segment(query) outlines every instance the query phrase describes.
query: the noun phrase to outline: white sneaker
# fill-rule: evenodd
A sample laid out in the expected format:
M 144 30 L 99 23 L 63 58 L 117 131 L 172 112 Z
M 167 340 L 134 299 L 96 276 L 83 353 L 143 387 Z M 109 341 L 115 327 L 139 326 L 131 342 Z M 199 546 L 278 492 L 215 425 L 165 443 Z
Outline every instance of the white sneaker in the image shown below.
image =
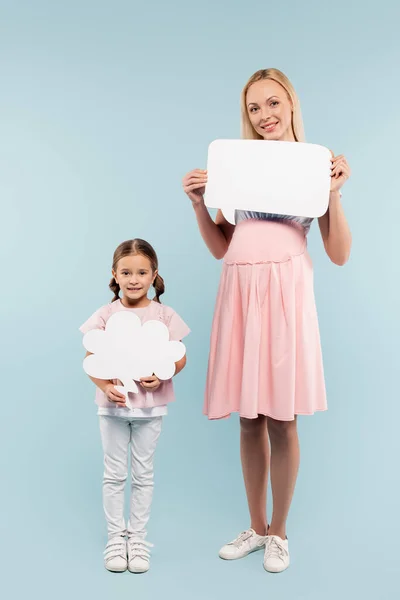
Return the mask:
M 264 558 L 264 568 L 269 572 L 276 573 L 284 571 L 288 567 L 290 562 L 288 546 L 288 539 L 283 540 L 278 536 L 270 535 L 266 537 L 266 542 Z
M 148 571 L 150 567 L 150 552 L 149 548 L 153 547 L 153 545 L 141 538 L 130 538 L 127 543 L 128 555 L 128 568 L 131 573 L 143 573 Z
M 265 546 L 266 536 L 260 536 L 252 529 L 242 532 L 236 539 L 222 547 L 219 552 L 219 557 L 226 560 L 233 560 L 242 558 L 255 551 L 259 550 Z
M 127 553 L 126 542 L 125 538 L 119 536 L 113 538 L 109 540 L 106 546 L 104 553 L 104 564 L 106 569 L 112 572 L 123 572 L 127 570 Z

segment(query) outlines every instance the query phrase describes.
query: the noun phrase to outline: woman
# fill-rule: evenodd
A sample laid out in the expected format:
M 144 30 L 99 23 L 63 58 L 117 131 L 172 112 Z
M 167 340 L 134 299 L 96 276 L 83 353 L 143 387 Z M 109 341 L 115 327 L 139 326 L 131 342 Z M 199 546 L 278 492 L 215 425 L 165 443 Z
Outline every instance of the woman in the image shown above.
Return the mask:
M 264 547 L 264 568 L 271 572 L 281 572 L 289 566 L 289 553 L 286 524 L 299 466 L 299 447 L 297 429 L 297 416 L 327 409 L 318 323 L 314 297 L 312 263 L 307 251 L 306 237 L 313 219 L 295 216 L 291 217 L 237 210 L 235 216 L 236 226 L 229 223 L 219 210 L 214 223 L 205 205 L 204 196 L 208 172 L 196 169 L 184 177 L 183 186 L 193 205 L 201 235 L 213 256 L 224 261 L 213 322 L 204 411 L 210 419 L 226 418 L 233 412 L 239 412 L 241 435 L 241 459 L 251 521 L 250 528 L 242 533 L 232 542 L 222 547 L 219 554 L 223 559 L 237 559 Z M 242 91 L 242 134 L 243 138 L 295 142 L 304 141 L 303 125 L 298 98 L 292 85 L 285 75 L 276 69 L 256 71 Z M 350 175 L 350 169 L 344 156 L 332 157 L 331 185 L 328 211 L 319 220 L 319 227 L 326 252 L 335 265 L 344 265 L 350 256 L 351 236 L 341 203 L 341 188 Z M 266 515 L 266 497 L 269 468 L 273 500 L 272 520 L 268 526 Z

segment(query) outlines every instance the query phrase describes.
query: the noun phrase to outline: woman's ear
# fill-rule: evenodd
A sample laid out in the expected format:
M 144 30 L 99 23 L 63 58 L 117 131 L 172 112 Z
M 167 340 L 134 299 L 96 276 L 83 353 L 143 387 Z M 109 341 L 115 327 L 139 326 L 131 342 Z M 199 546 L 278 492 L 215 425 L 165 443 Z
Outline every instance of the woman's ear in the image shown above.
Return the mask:
M 113 268 L 112 270 L 112 274 L 113 278 L 117 281 L 117 275 L 115 271 L 114 270 Z
M 155 280 L 158 274 L 158 270 L 157 269 L 154 273 L 152 284 L 154 285 Z

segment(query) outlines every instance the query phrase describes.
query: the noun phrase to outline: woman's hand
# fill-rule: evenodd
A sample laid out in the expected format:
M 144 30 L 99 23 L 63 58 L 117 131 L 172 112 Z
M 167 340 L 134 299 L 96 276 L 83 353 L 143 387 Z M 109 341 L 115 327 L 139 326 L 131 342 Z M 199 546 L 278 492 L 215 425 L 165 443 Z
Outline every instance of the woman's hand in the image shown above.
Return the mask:
M 161 385 L 161 381 L 154 375 L 150 376 L 152 377 L 142 377 L 140 380 L 140 385 L 146 390 L 150 392 L 154 392 Z
M 342 155 L 336 157 L 332 154 L 331 181 L 330 193 L 339 191 L 351 174 L 351 170 L 347 162 L 346 158 Z
M 184 191 L 188 196 L 194 205 L 204 204 L 204 200 L 205 188 L 207 181 L 207 171 L 198 169 L 196 169 L 186 174 L 182 182 Z
M 118 406 L 122 407 L 126 407 L 126 397 L 116 389 L 114 385 L 110 383 L 104 388 L 104 392 L 106 395 L 109 401 L 114 403 Z

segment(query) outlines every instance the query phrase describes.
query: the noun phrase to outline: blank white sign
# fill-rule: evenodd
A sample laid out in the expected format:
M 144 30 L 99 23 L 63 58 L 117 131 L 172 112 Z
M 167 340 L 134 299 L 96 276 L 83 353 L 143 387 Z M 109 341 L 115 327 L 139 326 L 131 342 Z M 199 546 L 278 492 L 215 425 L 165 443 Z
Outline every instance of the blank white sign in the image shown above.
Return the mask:
M 256 140 L 215 140 L 210 144 L 208 152 L 208 179 L 205 195 L 205 205 L 210 208 L 220 208 L 228 221 L 234 223 L 234 209 L 316 218 L 322 216 L 328 209 L 331 178 L 331 152 L 325 147 L 313 144 L 293 142 Z
M 161 380 L 171 379 L 175 373 L 176 363 L 186 354 L 186 348 L 182 342 L 169 340 L 169 331 L 166 325 L 160 321 L 150 320 L 142 324 L 140 318 L 135 314 L 128 311 L 120 311 L 113 314 L 106 323 L 105 330 L 95 329 L 86 333 L 83 338 L 83 345 L 91 354 L 84 359 L 83 366 L 86 373 L 92 377 L 107 380 L 117 379 L 123 383 L 123 387 L 119 386 L 116 388 L 127 397 L 126 405 L 130 406 L 127 393 L 138 393 L 138 388 L 135 381 L 139 381 L 143 377 L 148 377 L 154 374 Z

